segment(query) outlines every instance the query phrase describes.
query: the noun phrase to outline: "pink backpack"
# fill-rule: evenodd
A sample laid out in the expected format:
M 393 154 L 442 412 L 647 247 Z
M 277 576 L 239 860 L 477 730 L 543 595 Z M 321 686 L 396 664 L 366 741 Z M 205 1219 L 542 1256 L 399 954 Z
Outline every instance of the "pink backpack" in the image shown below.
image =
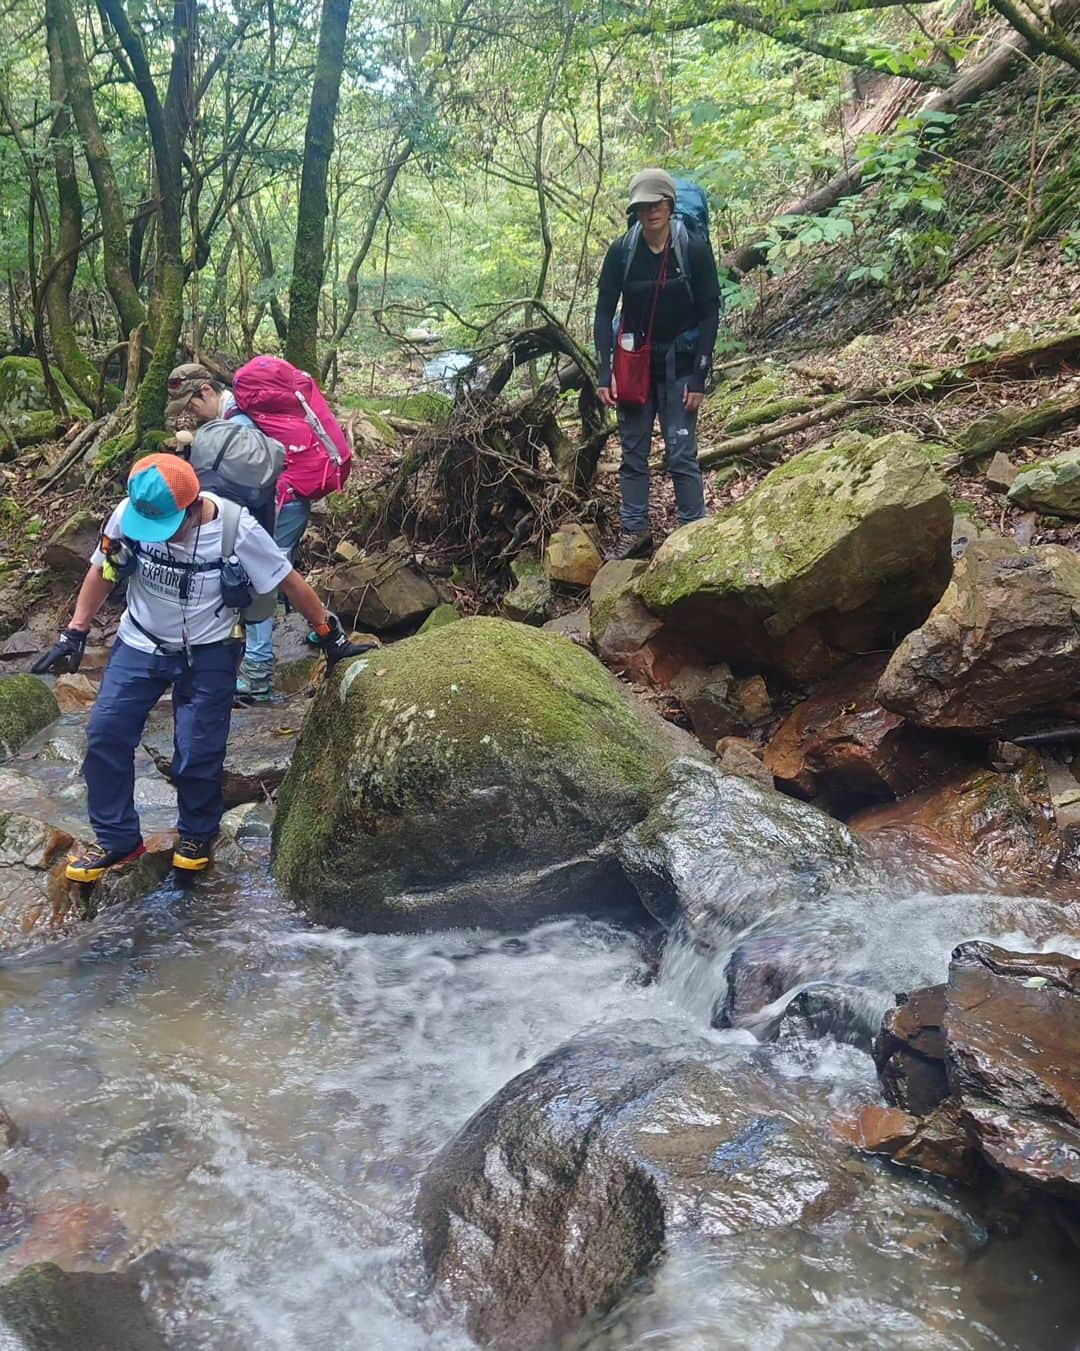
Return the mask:
M 286 447 L 285 467 L 278 482 L 277 499 L 279 507 L 294 494 L 313 501 L 342 488 L 352 467 L 352 452 L 345 435 L 330 410 L 313 377 L 279 358 L 262 354 L 245 363 L 234 375 L 233 392 L 238 409 L 247 415 L 264 434 L 281 442 Z

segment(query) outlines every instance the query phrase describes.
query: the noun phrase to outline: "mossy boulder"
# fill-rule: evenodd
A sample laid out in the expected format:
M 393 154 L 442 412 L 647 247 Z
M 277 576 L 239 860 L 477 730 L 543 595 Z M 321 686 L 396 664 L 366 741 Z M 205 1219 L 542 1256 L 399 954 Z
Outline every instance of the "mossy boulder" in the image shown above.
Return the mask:
M 1076 519 L 1080 517 L 1080 450 L 1069 450 L 1047 460 L 1024 467 L 1017 475 L 1008 493 L 1009 501 L 1019 507 Z
M 70 1272 L 46 1261 L 29 1266 L 0 1288 L 0 1322 L 18 1336 L 18 1346 L 33 1351 L 74 1351 L 78 1348 L 121 1348 L 125 1351 L 167 1351 L 168 1343 L 152 1322 L 141 1299 L 139 1278 L 133 1271 L 124 1273 L 80 1271 Z
M 562 637 L 499 619 L 478 616 L 422 634 L 345 664 L 316 696 L 281 791 L 274 829 L 273 868 L 280 881 L 314 918 L 364 931 L 405 931 L 479 923 L 511 926 L 546 915 L 637 901 L 614 859 L 611 843 L 646 813 L 657 772 L 676 754 L 700 754 L 691 739 L 639 704 L 590 654 Z
M 341 401 L 342 406 L 362 409 L 370 417 L 379 419 L 387 431 L 392 443 L 395 434 L 392 427 L 384 420 L 388 417 L 396 417 L 410 421 L 431 423 L 438 426 L 446 425 L 453 411 L 453 399 L 436 391 L 423 391 L 414 393 L 373 396 L 352 396 Z
M 423 633 L 460 621 L 462 617 L 454 606 L 448 603 L 440 603 L 425 619 L 418 632 Z
M 0 679 L 0 757 L 14 754 L 28 739 L 57 718 L 60 711 L 52 691 L 37 677 L 26 673 Z
M 46 392 L 40 362 L 34 357 L 6 356 L 0 359 L 0 448 L 14 436 L 17 445 L 26 445 L 55 437 L 60 427 Z M 54 369 L 53 374 L 70 417 L 89 417 L 89 410 L 81 401 L 59 371 Z
M 850 431 L 832 442 L 806 450 L 771 472 L 754 491 L 716 515 L 678 529 L 660 548 L 633 588 L 647 608 L 665 621 L 666 631 L 688 637 L 709 661 L 722 660 L 768 668 L 798 682 L 819 677 L 865 651 L 889 647 L 923 620 L 946 586 L 951 568 L 952 512 L 945 486 L 932 467 L 930 448 L 906 433 L 872 438 Z

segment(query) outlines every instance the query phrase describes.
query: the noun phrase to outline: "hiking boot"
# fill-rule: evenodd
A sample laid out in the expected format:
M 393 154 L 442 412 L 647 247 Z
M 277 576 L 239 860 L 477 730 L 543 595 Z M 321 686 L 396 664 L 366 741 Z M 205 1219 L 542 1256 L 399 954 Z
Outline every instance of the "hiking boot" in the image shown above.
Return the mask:
M 247 706 L 255 703 L 268 702 L 272 700 L 273 694 L 269 676 L 245 675 L 242 671 L 237 677 L 233 702 L 235 706 Z
M 146 852 L 144 843 L 140 840 L 139 844 L 131 851 L 118 850 L 108 851 L 95 842 L 82 849 L 79 853 L 68 856 L 65 872 L 67 879 L 84 883 L 96 882 L 110 868 L 135 860 Z
M 187 871 L 202 871 L 211 863 L 211 840 L 187 836 L 182 836 L 173 851 L 173 867 Z
M 650 530 L 640 532 L 629 532 L 624 530 L 620 533 L 608 555 L 608 561 L 618 561 L 649 556 L 653 548 L 653 538 Z

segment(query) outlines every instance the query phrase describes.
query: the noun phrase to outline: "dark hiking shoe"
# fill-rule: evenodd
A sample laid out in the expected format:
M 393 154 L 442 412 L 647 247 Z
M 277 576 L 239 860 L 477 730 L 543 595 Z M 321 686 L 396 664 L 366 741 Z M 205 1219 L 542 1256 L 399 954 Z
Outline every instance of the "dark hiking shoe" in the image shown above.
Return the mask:
M 608 561 L 618 561 L 649 556 L 653 548 L 653 538 L 650 531 L 636 532 L 621 531 L 608 555 Z
M 211 863 L 211 848 L 212 840 L 207 840 L 185 836 L 178 841 L 173 854 L 173 867 L 187 871 L 202 871 Z
M 141 840 L 134 849 L 129 851 L 108 851 L 95 842 L 76 853 L 68 856 L 65 872 L 67 879 L 78 882 L 88 883 L 97 881 L 110 868 L 135 860 L 146 852 L 144 844 Z

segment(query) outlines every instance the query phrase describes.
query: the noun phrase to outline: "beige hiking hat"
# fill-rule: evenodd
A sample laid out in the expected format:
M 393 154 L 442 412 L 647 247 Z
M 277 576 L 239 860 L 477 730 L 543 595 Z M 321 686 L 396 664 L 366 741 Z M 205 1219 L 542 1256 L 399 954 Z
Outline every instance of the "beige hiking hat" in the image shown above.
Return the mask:
M 206 384 L 212 382 L 214 378 L 208 368 L 199 363 L 190 362 L 180 364 L 171 371 L 167 381 L 167 390 L 169 398 L 165 411 L 165 420 L 167 425 L 171 425 L 185 410 L 191 398 Z
M 630 182 L 628 203 L 630 207 L 654 203 L 668 197 L 674 204 L 676 197 L 676 186 L 672 177 L 663 169 L 656 167 L 643 169 Z

